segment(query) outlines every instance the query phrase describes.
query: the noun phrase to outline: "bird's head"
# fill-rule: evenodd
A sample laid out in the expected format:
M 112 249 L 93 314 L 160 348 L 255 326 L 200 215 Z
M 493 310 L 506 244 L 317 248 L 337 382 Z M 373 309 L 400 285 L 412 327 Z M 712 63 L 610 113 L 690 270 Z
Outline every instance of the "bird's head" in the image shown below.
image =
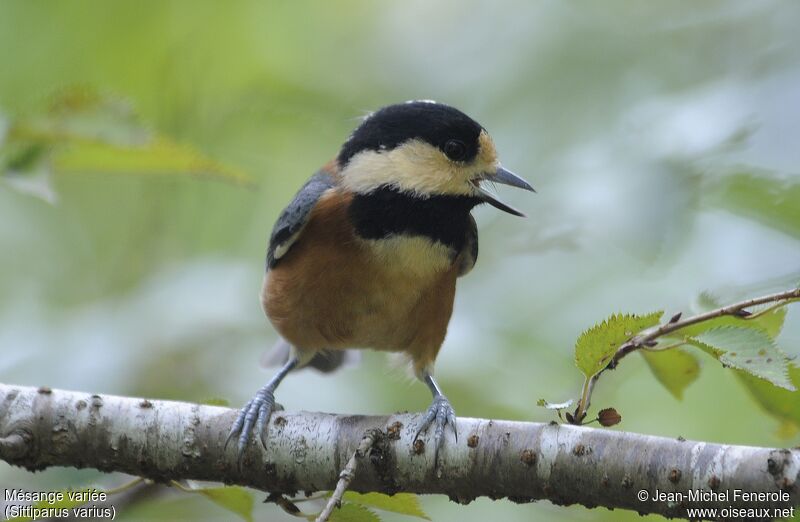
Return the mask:
M 514 215 L 524 215 L 499 200 L 481 186 L 481 182 L 486 181 L 534 190 L 526 181 L 501 166 L 493 141 L 485 129 L 470 117 L 453 107 L 429 101 L 412 101 L 385 107 L 367 116 L 344 144 L 337 158 L 343 185 L 353 192 L 367 194 L 379 188 L 390 187 L 423 198 L 440 195 L 473 197 Z

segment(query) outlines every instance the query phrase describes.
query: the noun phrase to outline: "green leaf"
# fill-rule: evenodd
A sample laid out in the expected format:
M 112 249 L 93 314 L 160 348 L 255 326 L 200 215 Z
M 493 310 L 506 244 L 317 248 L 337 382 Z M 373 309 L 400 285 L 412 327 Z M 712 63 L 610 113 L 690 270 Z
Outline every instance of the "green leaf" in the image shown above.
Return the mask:
M 225 166 L 206 157 L 193 148 L 179 144 L 162 137 L 139 146 L 119 145 L 108 143 L 94 142 L 74 143 L 55 154 L 53 165 L 55 170 L 59 172 L 145 174 L 207 176 L 220 178 L 242 184 L 250 184 L 250 179 L 240 171 Z
M 789 391 L 772 385 L 745 372 L 736 370 L 736 375 L 756 401 L 766 412 L 781 421 L 782 425 L 780 433 L 784 434 L 787 438 L 797 433 L 800 428 L 800 391 Z M 790 380 L 796 388 L 800 388 L 800 368 L 790 364 L 788 370 Z
M 253 518 L 252 514 L 254 503 L 254 499 L 252 493 L 241 487 L 235 486 L 225 486 L 223 487 L 201 488 L 192 490 L 202 495 L 223 508 L 239 516 L 247 522 L 252 522 Z
M 625 314 L 614 314 L 601 323 L 594 326 L 581 334 L 576 343 L 575 350 L 575 364 L 588 379 L 606 367 L 616 351 L 620 346 L 633 336 L 647 328 L 657 325 L 664 311 L 657 311 L 644 316 Z
M 0 164 L 4 170 L 14 173 L 21 173 L 30 172 L 40 165 L 46 152 L 46 148 L 44 144 L 36 142 L 17 142 L 0 148 Z
M 0 176 L 36 171 L 42 164 L 54 173 L 123 173 L 137 175 L 169 175 L 210 177 L 247 185 L 252 185 L 252 179 L 241 171 L 213 160 L 189 145 L 180 144 L 166 136 L 153 132 L 140 122 L 129 103 L 117 98 L 99 94 L 88 89 L 65 89 L 56 96 L 48 111 L 42 114 L 18 118 L 8 123 L 8 129 L 0 143 Z
M 748 328 L 723 327 L 708 331 L 695 338 L 687 339 L 687 342 L 702 349 L 719 360 L 723 365 L 739 369 L 791 391 L 796 390 L 788 377 L 787 360 L 785 355 L 775 344 L 772 338 L 762 331 Z
M 678 400 L 682 400 L 684 390 L 699 377 L 700 368 L 697 358 L 691 353 L 676 347 L 662 351 L 652 351 L 640 350 L 651 371 L 658 381 Z
M 427 520 L 431 520 L 428 516 L 422 509 L 417 495 L 409 493 L 397 493 L 393 495 L 388 495 L 374 492 L 363 494 L 347 491 L 342 498 L 346 500 L 362 506 L 371 507 L 385 511 L 403 514 L 420 518 Z
M 694 337 L 710 330 L 726 327 L 749 328 L 764 331 L 770 338 L 775 338 L 781 331 L 787 312 L 786 307 L 779 307 L 772 310 L 752 319 L 730 316 L 723 316 L 679 329 L 672 333 L 671 337 L 679 336 L 690 337 Z M 758 312 L 757 307 L 749 311 Z
M 380 522 L 380 518 L 377 514 L 365 507 L 349 502 L 343 502 L 340 508 L 334 509 L 328 521 L 335 522 Z
M 226 399 L 217 397 L 210 397 L 200 401 L 201 404 L 213 406 L 223 406 L 225 407 L 230 406 L 230 402 Z
M 782 177 L 766 172 L 742 172 L 723 177 L 714 185 L 708 187 L 703 193 L 709 203 L 755 220 L 795 237 L 800 237 L 800 207 L 797 203 L 800 199 L 800 183 L 790 177 Z
M 774 339 L 780 334 L 788 311 L 785 305 L 779 308 L 776 308 L 753 319 L 743 319 L 736 325 L 738 326 L 754 324 L 761 328 L 766 332 L 768 336 Z M 757 312 L 757 308 L 752 311 Z

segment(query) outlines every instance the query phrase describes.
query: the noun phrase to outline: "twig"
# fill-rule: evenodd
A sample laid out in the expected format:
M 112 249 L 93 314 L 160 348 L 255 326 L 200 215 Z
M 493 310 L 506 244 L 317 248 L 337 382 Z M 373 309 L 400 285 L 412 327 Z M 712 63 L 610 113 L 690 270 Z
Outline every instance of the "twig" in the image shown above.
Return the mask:
M 378 435 L 374 430 L 369 430 L 360 441 L 359 445 L 340 474 L 336 487 L 325 507 L 317 518 L 315 522 L 327 522 L 333 511 L 333 510 L 340 507 L 343 495 L 354 478 L 357 468 L 359 459 L 363 458 L 372 447 Z
M 666 322 L 644 334 L 636 335 L 619 347 L 606 368 L 615 368 L 621 359 L 638 349 L 650 347 L 655 339 L 689 326 L 724 316 L 732 316 L 749 319 L 794 301 L 800 298 L 800 288 L 791 290 L 750 299 L 683 319 L 674 320 L 678 315 Z M 584 384 L 573 418 L 573 424 L 580 424 L 586 416 L 591 400 L 591 396 L 596 383 L 605 369 L 596 374 Z M 768 303 L 776 303 L 775 305 L 754 314 L 743 315 L 744 309 Z

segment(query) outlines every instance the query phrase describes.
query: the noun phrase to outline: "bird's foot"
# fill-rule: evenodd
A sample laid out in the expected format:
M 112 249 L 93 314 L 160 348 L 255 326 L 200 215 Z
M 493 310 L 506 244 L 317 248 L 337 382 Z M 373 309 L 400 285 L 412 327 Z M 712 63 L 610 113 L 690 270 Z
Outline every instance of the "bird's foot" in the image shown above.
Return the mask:
M 268 384 L 259 390 L 255 396 L 242 408 L 232 426 L 225 445 L 226 447 L 233 438 L 238 437 L 238 454 L 240 461 L 252 436 L 258 434 L 262 444 L 266 448 L 267 425 L 272 413 L 276 408 L 274 394 L 275 386 Z
M 414 438 L 415 442 L 421 433 L 428 430 L 431 425 L 435 425 L 434 438 L 434 462 L 438 467 L 438 453 L 444 441 L 445 426 L 449 425 L 452 429 L 457 443 L 458 437 L 455 412 L 447 398 L 440 394 L 435 396 L 422 421 Z

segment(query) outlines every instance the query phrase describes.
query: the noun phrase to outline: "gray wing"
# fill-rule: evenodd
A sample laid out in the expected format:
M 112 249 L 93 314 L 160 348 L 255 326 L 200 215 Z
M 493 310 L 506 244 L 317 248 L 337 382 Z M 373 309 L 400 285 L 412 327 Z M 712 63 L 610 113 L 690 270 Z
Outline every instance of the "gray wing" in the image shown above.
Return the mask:
M 459 258 L 460 260 L 458 276 L 462 276 L 471 271 L 477 261 L 478 253 L 478 232 L 476 223 L 471 213 L 469 216 L 469 225 L 466 232 L 466 240 L 464 245 L 461 250 Z
M 314 206 L 324 192 L 335 185 L 334 177 L 330 174 L 323 170 L 312 176 L 298 192 L 292 201 L 281 213 L 274 226 L 270 239 L 267 254 L 267 269 L 274 268 L 282 256 L 286 254 L 292 245 L 296 241 L 305 225 Z

